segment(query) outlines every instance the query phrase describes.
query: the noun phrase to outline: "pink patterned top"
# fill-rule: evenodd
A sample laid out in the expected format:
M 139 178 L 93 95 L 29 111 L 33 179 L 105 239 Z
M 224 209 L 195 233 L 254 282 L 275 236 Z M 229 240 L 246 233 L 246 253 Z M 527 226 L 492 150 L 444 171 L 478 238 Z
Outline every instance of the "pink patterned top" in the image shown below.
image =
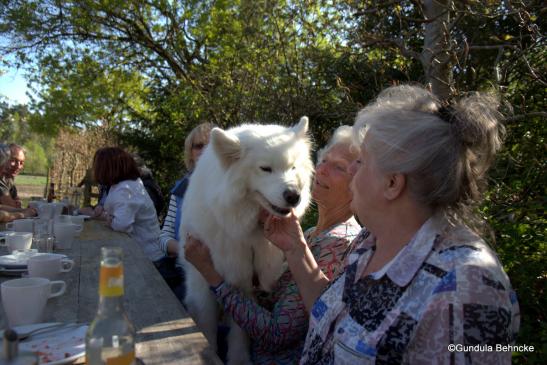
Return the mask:
M 215 292 L 217 300 L 232 317 L 236 323 L 248 333 L 252 341 L 252 360 L 254 364 L 297 364 L 299 359 L 308 327 L 308 315 L 296 285 L 288 268 L 282 275 L 271 293 L 265 297 L 259 297 L 258 301 L 246 295 L 238 289 L 226 283 L 222 284 Z M 311 235 L 314 231 L 315 227 L 308 229 L 305 233 L 305 237 L 318 264 L 330 279 L 336 278 L 339 274 L 346 253 L 350 244 L 360 231 L 360 227 L 353 217 L 347 221 L 332 227 L 322 232 L 312 240 Z

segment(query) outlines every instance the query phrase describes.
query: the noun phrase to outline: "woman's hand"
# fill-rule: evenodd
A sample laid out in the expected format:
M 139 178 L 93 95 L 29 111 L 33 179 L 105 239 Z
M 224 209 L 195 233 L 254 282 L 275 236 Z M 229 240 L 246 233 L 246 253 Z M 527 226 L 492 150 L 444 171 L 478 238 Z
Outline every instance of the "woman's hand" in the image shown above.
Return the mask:
M 294 208 L 288 217 L 284 218 L 278 217 L 270 214 L 267 218 L 264 225 L 264 236 L 270 241 L 283 251 L 286 252 L 294 250 L 302 247 L 302 244 L 307 245 L 298 219 L 294 213 Z
M 33 217 L 37 216 L 37 212 L 36 209 L 30 207 L 28 208 L 23 209 L 22 214 L 23 212 L 24 217 Z
M 10 214 L 12 215 L 12 217 L 11 221 L 18 219 L 21 219 L 26 218 L 25 214 L 22 212 L 14 212 Z
M 105 221 L 106 219 L 106 224 L 110 227 L 112 227 L 113 216 L 106 212 L 107 211 L 102 211 L 104 212 L 100 215 L 104 216 Z
M 93 217 L 100 218 L 102 215 L 104 211 L 104 210 L 103 206 L 99 205 L 97 205 L 93 210 Z
M 215 270 L 214 265 L 207 246 L 197 239 L 189 235 L 187 235 L 186 241 L 184 249 L 185 259 L 193 265 L 203 276 L 211 286 L 218 286 L 223 280 L 222 276 Z

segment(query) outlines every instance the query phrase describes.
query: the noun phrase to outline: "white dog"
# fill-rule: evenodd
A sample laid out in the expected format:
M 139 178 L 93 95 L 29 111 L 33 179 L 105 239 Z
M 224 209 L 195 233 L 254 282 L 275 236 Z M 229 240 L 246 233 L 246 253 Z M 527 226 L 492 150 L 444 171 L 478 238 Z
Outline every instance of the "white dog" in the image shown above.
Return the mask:
M 302 117 L 299 123 L 291 128 L 275 125 L 243 125 L 226 131 L 216 128 L 212 130 L 209 144 L 201 157 L 193 173 L 185 196 L 182 213 L 180 256 L 184 263 L 183 247 L 187 232 L 208 245 L 215 268 L 227 282 L 251 294 L 253 273 L 257 273 L 262 289 L 269 290 L 283 272 L 283 253 L 264 238 L 257 218 L 262 207 L 277 216 L 287 216 L 294 207 L 298 216 L 302 216 L 309 203 L 313 165 L 310 158 L 310 142 L 307 135 L 308 117 Z M 218 309 L 216 301 L 205 280 L 193 266 L 185 261 L 186 279 L 186 304 L 191 314 L 208 339 L 212 347 L 216 350 L 216 342 Z M 249 364 L 249 339 L 242 329 L 232 323 L 228 340 L 228 364 Z

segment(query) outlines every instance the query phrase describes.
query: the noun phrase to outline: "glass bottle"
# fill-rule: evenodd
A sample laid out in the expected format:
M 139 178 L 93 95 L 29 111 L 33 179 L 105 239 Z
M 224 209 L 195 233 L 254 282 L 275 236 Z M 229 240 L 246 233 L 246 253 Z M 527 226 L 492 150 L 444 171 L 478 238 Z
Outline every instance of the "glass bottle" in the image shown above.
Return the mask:
M 55 195 L 55 185 L 52 181 L 49 186 L 49 188 L 47 198 L 47 202 L 51 202 L 56 198 Z
M 127 317 L 123 307 L 123 297 L 124 291 L 123 274 L 122 249 L 118 247 L 102 247 L 101 252 L 102 253 L 99 283 L 99 306 L 97 315 L 90 325 L 86 335 L 86 364 L 91 365 L 103 364 L 110 365 L 124 365 L 135 364 L 135 334 L 134 329 Z

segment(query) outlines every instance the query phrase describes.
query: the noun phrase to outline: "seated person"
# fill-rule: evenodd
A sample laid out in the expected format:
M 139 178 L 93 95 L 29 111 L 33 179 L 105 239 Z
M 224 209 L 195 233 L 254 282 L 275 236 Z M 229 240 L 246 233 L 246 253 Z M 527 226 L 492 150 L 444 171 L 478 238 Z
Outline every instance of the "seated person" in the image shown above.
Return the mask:
M 170 256 L 178 257 L 178 231 L 181 221 L 182 202 L 189 182 L 190 177 L 197 162 L 209 140 L 210 132 L 214 126 L 212 123 L 202 123 L 194 128 L 185 139 L 184 156 L 184 162 L 188 172 L 179 180 L 175 184 L 171 192 L 168 211 L 163 225 L 160 237 L 160 244 L 163 251 Z
M 161 249 L 166 255 L 159 270 L 163 272 L 164 277 L 171 277 L 168 281 L 169 285 L 178 298 L 183 301 L 185 295 L 184 274 L 182 267 L 177 264 L 178 252 L 179 229 L 181 221 L 182 203 L 191 174 L 201 154 L 209 140 L 209 135 L 214 125 L 210 123 L 202 123 L 194 128 L 185 139 L 185 147 L 184 151 L 185 163 L 188 173 L 181 179 L 176 182 L 171 192 L 168 211 L 159 237 Z
M 23 148 L 16 144 L 7 145 L 3 144 L 0 147 L 0 159 L 3 161 L 0 165 L 0 204 L 2 204 L 17 208 L 21 208 L 21 202 L 18 196 L 17 190 L 13 179 L 22 171 L 25 161 L 25 153 Z
M 154 204 L 158 218 L 159 218 L 163 211 L 165 204 L 163 194 L 159 185 L 154 178 L 152 172 L 145 164 L 143 159 L 137 154 L 133 153 L 132 155 L 136 163 L 140 173 L 140 177 L 148 193 Z
M 487 171 L 501 145 L 503 126 L 499 123 L 498 102 L 493 96 L 475 94 L 449 106 L 444 106 L 428 90 L 414 86 L 404 85 L 389 88 L 358 114 L 354 128 L 355 137 L 362 140 L 359 158 L 350 167 L 353 211 L 366 228 L 355 239 L 340 276 L 335 280 L 324 275 L 310 250 L 294 213 L 287 218 L 269 216 L 264 227 L 265 236 L 283 250 L 310 316 L 310 322 L 300 364 L 511 364 L 511 351 L 449 351 L 453 344 L 475 345 L 481 347 L 512 344 L 519 329 L 520 315 L 517 298 L 495 252 L 481 237 L 481 217 L 477 208 L 486 185 Z
M 118 147 L 106 147 L 96 151 L 93 162 L 93 169 L 95 180 L 100 184 L 109 188 L 109 192 L 104 201 L 103 210 L 100 217 L 114 230 L 128 233 L 141 247 L 146 256 L 152 261 L 156 261 L 163 257 L 158 240 L 160 229 L 153 203 L 145 189 L 135 162 L 130 154 Z
M 300 358 L 308 326 L 308 315 L 295 281 L 290 271 L 286 270 L 282 275 L 269 296 L 249 297 L 240 290 L 224 282 L 219 273 L 215 270 L 207 247 L 196 239 L 189 237 L 186 243 L 185 258 L 198 269 L 211 286 L 218 302 L 240 327 L 246 331 L 251 339 L 251 357 L 254 364 L 296 364 Z M 338 128 L 331 140 L 324 149 L 320 151 L 314 182 L 312 186 L 312 198 L 317 205 L 318 217 L 316 226 L 307 230 L 305 234 L 306 243 L 325 276 L 333 280 L 338 276 L 351 242 L 359 232 L 361 228 L 354 218 L 350 208 L 352 198 L 349 185 L 351 180 L 351 175 L 348 171 L 349 166 L 358 155 L 358 147 L 353 142 L 351 128 L 346 125 Z

